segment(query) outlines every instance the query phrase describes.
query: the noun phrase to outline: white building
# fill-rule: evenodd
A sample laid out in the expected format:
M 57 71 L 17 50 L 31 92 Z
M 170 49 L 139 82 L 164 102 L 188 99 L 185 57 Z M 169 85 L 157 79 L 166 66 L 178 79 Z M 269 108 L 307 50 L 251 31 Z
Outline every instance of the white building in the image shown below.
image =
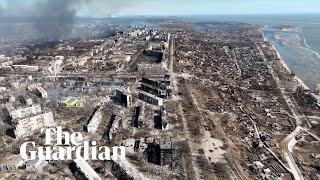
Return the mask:
M 37 92 L 41 98 L 46 99 L 44 98 L 48 98 L 48 94 L 47 91 L 45 91 L 42 87 L 38 87 L 36 88 Z
M 0 87 L 0 92 L 4 92 L 8 89 L 6 87 Z
M 12 65 L 13 69 L 19 71 L 29 71 L 34 72 L 39 70 L 39 66 L 35 66 L 23 65 Z
M 97 129 L 99 125 L 102 118 L 101 107 L 102 106 L 99 106 L 92 117 L 87 127 L 88 132 L 90 133 L 94 133 Z
M 62 60 L 63 61 L 64 60 L 64 56 L 55 56 L 55 60 Z
M 40 130 L 41 128 L 52 127 L 56 125 L 54 121 L 53 114 L 52 112 L 46 112 L 48 113 L 44 113 L 29 117 L 14 120 L 14 132 L 16 137 L 24 137 L 32 135 L 36 130 Z
M 7 110 L 12 119 L 17 119 L 25 117 L 32 115 L 41 113 L 42 112 L 42 108 L 41 108 L 40 104 L 37 104 L 26 107 L 19 108 L 15 109 L 11 104 L 7 104 L 6 107 Z

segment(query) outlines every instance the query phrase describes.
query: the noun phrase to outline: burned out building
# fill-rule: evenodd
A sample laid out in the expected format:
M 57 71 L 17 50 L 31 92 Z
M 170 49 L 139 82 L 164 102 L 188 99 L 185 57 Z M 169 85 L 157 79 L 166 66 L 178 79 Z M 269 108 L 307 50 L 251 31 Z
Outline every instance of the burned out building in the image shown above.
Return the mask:
M 138 96 L 139 98 L 140 99 L 148 103 L 153 105 L 162 106 L 163 104 L 163 99 L 160 98 L 152 94 L 142 91 L 140 91 Z
M 166 111 L 164 107 L 160 107 L 160 109 L 155 111 L 154 122 L 154 128 L 157 129 L 162 129 L 160 130 L 166 129 L 168 124 L 167 122 L 166 115 Z
M 153 142 L 149 143 L 148 142 L 148 146 L 146 150 L 146 161 L 153 163 L 157 165 L 164 166 L 172 166 L 173 158 L 173 148 L 172 141 L 170 137 L 162 137 L 158 138 L 155 138 Z
M 132 96 L 129 91 L 118 89 L 116 89 L 115 96 L 120 104 L 126 107 L 130 107 L 132 104 Z
M 159 97 L 162 98 L 167 99 L 170 95 L 170 90 L 168 86 L 167 81 L 162 81 L 151 80 L 147 78 L 142 78 L 141 85 L 141 90 Z M 165 80 L 165 78 L 163 79 Z

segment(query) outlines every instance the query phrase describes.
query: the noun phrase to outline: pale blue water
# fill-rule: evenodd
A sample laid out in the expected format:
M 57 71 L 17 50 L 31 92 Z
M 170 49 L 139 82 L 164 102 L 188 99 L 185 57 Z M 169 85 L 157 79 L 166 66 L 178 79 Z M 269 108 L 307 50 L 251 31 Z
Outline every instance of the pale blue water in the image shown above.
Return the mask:
M 307 86 L 311 89 L 315 88 L 316 84 L 320 84 L 320 14 L 310 15 L 244 15 L 206 16 L 192 17 L 194 18 L 207 20 L 208 19 L 212 19 L 226 21 L 237 21 L 252 24 L 257 24 L 263 26 L 262 30 L 266 37 L 271 43 L 275 45 L 280 54 L 289 67 L 298 77 L 304 81 Z M 277 29 L 271 28 L 276 25 L 291 25 L 301 27 L 299 32 L 283 32 Z M 281 43 L 293 39 L 299 40 L 298 46 L 288 47 Z M 280 39 L 275 39 L 274 36 L 276 34 L 280 34 L 282 38 Z

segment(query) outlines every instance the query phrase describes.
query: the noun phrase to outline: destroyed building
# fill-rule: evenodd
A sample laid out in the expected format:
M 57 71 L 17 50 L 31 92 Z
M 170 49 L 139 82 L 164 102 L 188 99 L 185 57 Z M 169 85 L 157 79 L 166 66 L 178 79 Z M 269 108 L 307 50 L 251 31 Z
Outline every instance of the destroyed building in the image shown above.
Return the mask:
M 147 142 L 148 146 L 146 150 L 146 160 L 149 162 L 159 165 L 164 166 L 168 166 L 172 167 L 173 157 L 173 150 L 172 139 L 169 137 L 161 137 L 159 138 L 155 138 L 153 142 L 148 143 Z
M 13 125 L 14 129 L 15 136 L 18 137 L 23 137 L 31 135 L 35 132 L 33 131 L 46 127 L 51 127 L 55 125 L 54 119 L 53 117 L 53 113 L 49 111 L 48 112 L 44 111 L 42 111 L 41 105 L 37 104 L 26 107 L 22 107 L 15 109 L 11 104 L 7 104 L 6 107 L 9 114 L 12 119 L 11 121 Z
M 102 118 L 101 106 L 98 106 L 95 111 L 87 126 L 87 129 L 89 133 L 94 133 L 97 129 L 99 125 Z
M 14 132 L 16 137 L 25 137 L 31 135 L 37 130 L 38 130 L 42 128 L 55 126 L 55 124 L 52 112 L 47 112 L 45 113 L 35 114 L 34 116 L 17 119 L 13 120 Z
M 168 124 L 167 122 L 166 111 L 164 107 L 160 107 L 160 109 L 155 111 L 154 122 L 154 128 L 157 129 L 163 130 L 167 128 Z
M 162 106 L 163 104 L 163 99 L 156 96 L 152 94 L 142 91 L 140 91 L 138 96 L 140 100 L 141 100 L 153 105 Z
M 170 90 L 168 86 L 166 81 L 161 81 L 151 80 L 147 78 L 142 78 L 141 85 L 141 90 L 159 97 L 162 98 L 167 99 L 170 95 Z
M 44 98 L 42 99 L 48 98 L 48 94 L 46 90 L 45 91 L 42 87 L 38 87 L 36 88 L 37 92 L 37 95 L 42 98 Z
M 132 94 L 131 96 L 130 91 L 118 89 L 116 89 L 116 93 L 115 95 L 120 104 L 126 107 L 130 107 L 132 104 Z

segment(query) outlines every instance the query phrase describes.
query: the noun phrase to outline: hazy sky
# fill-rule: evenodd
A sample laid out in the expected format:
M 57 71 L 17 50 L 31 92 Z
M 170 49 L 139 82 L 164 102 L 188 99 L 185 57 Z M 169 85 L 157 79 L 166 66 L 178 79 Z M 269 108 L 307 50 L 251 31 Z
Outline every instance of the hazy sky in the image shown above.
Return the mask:
M 73 0 L 81 2 L 80 5 L 76 7 L 78 16 L 95 16 L 116 15 L 200 15 L 223 14 L 271 14 L 314 13 L 320 13 L 320 0 Z M 10 2 L 10 7 L 17 5 L 20 9 L 33 3 L 38 0 L 0 0 L 1 9 L 6 9 L 6 2 Z M 96 2 L 94 6 L 88 7 L 84 1 Z M 47 0 L 40 0 L 43 1 Z

